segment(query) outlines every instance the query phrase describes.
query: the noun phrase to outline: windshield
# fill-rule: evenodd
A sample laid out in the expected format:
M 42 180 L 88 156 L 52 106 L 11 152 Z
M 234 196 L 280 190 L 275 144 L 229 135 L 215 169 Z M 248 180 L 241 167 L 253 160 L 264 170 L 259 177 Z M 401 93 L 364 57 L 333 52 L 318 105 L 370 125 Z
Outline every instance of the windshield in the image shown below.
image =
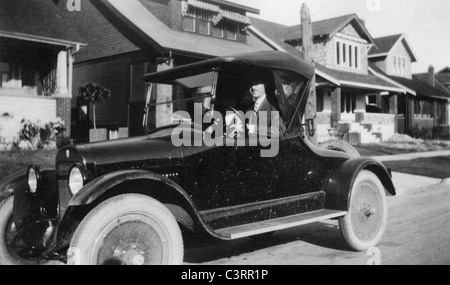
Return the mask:
M 227 112 L 236 112 L 246 114 L 253 109 L 257 100 L 253 89 L 257 88 L 255 81 L 261 81 L 267 101 L 273 108 L 268 110 L 279 112 L 280 121 L 282 125 L 289 126 L 303 94 L 308 81 L 298 74 L 287 71 L 243 65 L 228 65 L 209 71 L 194 75 L 189 69 L 185 72 L 191 72 L 189 76 L 184 75 L 178 76 L 169 73 L 167 77 L 156 77 L 149 87 L 146 116 L 146 132 L 151 134 L 164 132 L 168 132 L 167 128 L 172 128 L 182 124 L 186 126 L 199 125 L 204 132 L 208 125 L 202 124 L 205 114 L 221 114 L 223 118 L 227 119 Z M 246 128 L 247 122 L 242 118 L 242 125 Z
M 148 133 L 154 133 L 155 131 L 162 130 L 174 125 L 178 125 L 184 122 L 189 122 L 193 123 L 194 118 L 201 116 L 206 112 L 214 95 L 213 90 L 214 82 L 216 77 L 216 73 L 212 71 L 192 76 L 179 78 L 166 82 L 154 82 L 149 85 L 147 100 L 146 118 L 144 122 Z

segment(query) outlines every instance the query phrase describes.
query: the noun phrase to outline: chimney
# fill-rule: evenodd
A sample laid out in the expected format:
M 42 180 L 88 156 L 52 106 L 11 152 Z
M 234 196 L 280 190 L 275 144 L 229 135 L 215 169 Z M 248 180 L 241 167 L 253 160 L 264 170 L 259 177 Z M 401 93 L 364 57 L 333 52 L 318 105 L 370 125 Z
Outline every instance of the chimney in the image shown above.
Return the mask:
M 428 70 L 428 81 L 431 86 L 435 87 L 435 70 L 433 66 L 431 64 Z

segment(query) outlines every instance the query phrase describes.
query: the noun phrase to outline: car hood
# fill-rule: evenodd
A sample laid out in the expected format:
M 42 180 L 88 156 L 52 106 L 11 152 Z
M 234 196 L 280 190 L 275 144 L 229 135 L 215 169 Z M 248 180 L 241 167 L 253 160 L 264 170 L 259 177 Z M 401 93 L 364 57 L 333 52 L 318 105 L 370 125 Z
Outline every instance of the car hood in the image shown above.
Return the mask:
M 126 169 L 147 169 L 160 166 L 173 166 L 182 164 L 182 155 L 180 149 L 174 146 L 169 138 L 165 138 L 138 137 L 136 138 L 131 138 L 109 141 L 67 147 L 60 150 L 57 156 L 57 165 L 66 164 L 80 163 L 89 168 L 93 167 L 103 169 L 108 168 L 113 165 L 115 170 Z

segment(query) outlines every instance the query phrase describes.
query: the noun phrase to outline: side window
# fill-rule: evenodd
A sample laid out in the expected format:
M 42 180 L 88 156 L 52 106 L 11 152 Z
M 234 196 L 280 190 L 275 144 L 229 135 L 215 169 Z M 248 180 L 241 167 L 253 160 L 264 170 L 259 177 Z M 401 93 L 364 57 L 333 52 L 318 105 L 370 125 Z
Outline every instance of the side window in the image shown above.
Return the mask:
M 297 107 L 300 102 L 302 95 L 307 84 L 307 80 L 301 76 L 297 74 L 292 72 L 279 70 L 275 70 L 274 73 L 276 86 L 276 90 L 275 95 L 277 98 L 282 116 L 284 120 L 291 119 Z M 301 112 L 304 110 L 298 110 Z

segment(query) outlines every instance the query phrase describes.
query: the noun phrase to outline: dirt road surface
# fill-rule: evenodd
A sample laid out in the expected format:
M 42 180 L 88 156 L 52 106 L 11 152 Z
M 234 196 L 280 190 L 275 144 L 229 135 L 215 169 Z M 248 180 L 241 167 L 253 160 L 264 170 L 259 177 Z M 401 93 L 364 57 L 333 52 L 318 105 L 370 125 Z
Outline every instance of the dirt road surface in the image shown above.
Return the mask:
M 185 264 L 241 265 L 365 265 L 372 262 L 374 256 L 366 252 L 353 252 L 349 250 L 340 235 L 337 221 L 327 221 L 310 225 L 278 232 L 268 238 L 248 238 L 231 242 L 195 242 L 189 245 L 185 253 Z M 379 246 L 381 265 L 387 265 L 450 264 L 450 185 L 440 184 L 429 188 L 411 191 L 400 197 L 388 197 L 389 213 L 389 218 L 386 232 Z

